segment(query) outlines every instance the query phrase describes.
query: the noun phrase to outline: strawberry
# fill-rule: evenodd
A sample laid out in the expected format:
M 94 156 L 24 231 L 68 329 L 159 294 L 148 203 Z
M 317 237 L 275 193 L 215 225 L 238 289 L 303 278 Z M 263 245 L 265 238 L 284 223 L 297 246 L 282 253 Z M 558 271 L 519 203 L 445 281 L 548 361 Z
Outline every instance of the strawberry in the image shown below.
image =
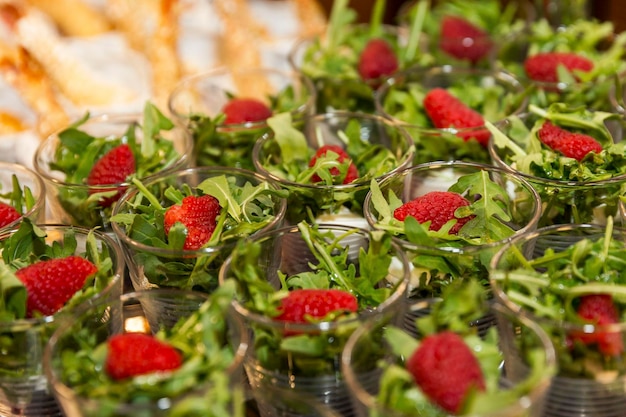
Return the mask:
M 592 61 L 580 55 L 569 53 L 549 52 L 547 53 L 538 53 L 527 58 L 524 63 L 525 72 L 530 79 L 541 82 L 552 83 L 559 82 L 557 68 L 561 65 L 573 73 L 576 71 L 588 72 L 592 70 L 594 65 Z
M 415 381 L 425 395 L 433 402 L 448 412 L 455 413 L 460 411 L 466 397 L 472 390 L 485 391 L 485 382 L 479 362 L 461 337 L 455 333 L 448 331 L 444 331 L 439 333 L 425 337 L 419 346 L 406 363 L 406 368 L 412 375 Z
M 402 205 L 394 210 L 394 216 L 397 220 L 404 221 L 408 216 L 412 216 L 420 223 L 431 221 L 429 230 L 438 231 L 444 224 L 453 219 L 457 220 L 456 224 L 449 231 L 450 234 L 457 234 L 462 227 L 470 220 L 474 217 L 473 215 L 460 218 L 456 217 L 454 213 L 459 207 L 468 206 L 470 202 L 457 193 L 445 191 L 433 191 L 416 198 Z
M 240 124 L 248 122 L 254 122 L 263 121 L 272 116 L 272 111 L 267 105 L 257 99 L 249 98 L 234 98 L 225 104 L 222 110 L 226 117 L 223 123 L 226 124 Z
M 90 172 L 87 178 L 87 184 L 92 187 L 99 185 L 104 185 L 119 184 L 125 182 L 128 176 L 136 172 L 135 159 L 131 149 L 128 144 L 122 144 L 110 150 L 95 163 Z M 126 187 L 118 187 L 118 193 L 114 196 L 101 199 L 99 204 L 103 207 L 108 207 L 118 200 L 121 195 L 124 191 Z M 99 192 L 108 191 L 107 189 L 90 188 L 90 195 Z
M 27 291 L 27 316 L 32 317 L 36 311 L 45 315 L 52 315 L 62 308 L 72 297 L 75 293 L 82 289 L 88 277 L 97 272 L 97 267 L 90 261 L 78 256 L 70 256 L 63 258 L 56 258 L 37 262 L 17 270 L 16 275 L 23 283 Z
M 584 320 L 600 326 L 618 323 L 620 319 L 618 311 L 613 302 L 611 295 L 605 294 L 592 294 L 581 297 L 577 312 L 578 316 Z M 621 354 L 624 350 L 623 341 L 620 333 L 599 332 L 593 333 L 573 332 L 570 336 L 573 340 L 577 340 L 587 344 L 596 344 L 601 353 L 610 356 L 616 356 Z
M 490 38 L 487 32 L 460 17 L 450 16 L 444 16 L 441 25 L 439 47 L 449 55 L 462 60 L 468 60 L 475 63 L 487 56 L 493 47 L 493 43 Z
M 425 110 L 431 121 L 436 128 L 454 128 L 459 129 L 474 128 L 484 126 L 484 120 L 481 114 L 470 108 L 443 88 L 434 88 L 427 93 L 424 99 L 423 104 Z M 486 129 L 471 129 L 471 131 L 463 132 L 458 132 L 457 135 L 467 142 L 472 138 L 478 141 L 482 145 L 486 147 L 490 138 L 490 132 Z
M 362 79 L 366 81 L 371 80 L 376 80 L 382 77 L 391 75 L 398 70 L 398 60 L 394 51 L 389 43 L 383 39 L 376 38 L 368 41 L 365 47 L 359 56 L 358 71 Z
M 150 373 L 177 370 L 182 364 L 182 357 L 178 350 L 172 346 L 155 338 L 150 335 L 138 333 L 124 333 L 110 337 L 107 343 L 108 348 L 105 363 L 105 370 L 110 377 L 117 380 Z
M 567 157 L 573 158 L 579 161 L 583 159 L 590 152 L 600 153 L 602 150 L 602 146 L 597 140 L 590 136 L 580 133 L 574 133 L 561 128 L 553 124 L 547 120 L 537 132 L 538 137 L 540 141 L 552 149 L 562 154 Z
M 3 227 L 19 219 L 21 215 L 14 207 L 6 203 L 0 202 L 0 227 Z
M 218 200 L 214 197 L 209 195 L 203 195 L 201 196 L 188 196 L 182 199 L 182 204 L 170 206 L 166 211 L 164 218 L 164 225 L 165 233 L 168 234 L 172 226 L 176 223 L 182 223 L 187 229 L 187 235 L 185 240 L 184 249 L 189 250 L 195 250 L 201 248 L 205 243 L 209 241 L 216 226 L 216 220 L 221 211 L 221 207 Z
M 308 323 L 307 317 L 318 319 L 326 317 L 330 312 L 356 312 L 358 309 L 358 303 L 356 297 L 347 291 L 335 289 L 299 289 L 289 292 L 288 296 L 282 299 L 279 308 L 280 315 L 276 317 L 277 320 L 298 323 Z
M 349 166 L 345 177 L 342 183 L 345 184 L 349 184 L 358 178 L 358 171 L 356 166 L 352 161 L 350 157 L 340 146 L 334 145 L 324 145 L 317 150 L 316 153 L 309 162 L 309 167 L 313 167 L 319 157 L 325 156 L 330 151 L 338 155 L 337 162 L 343 163 L 349 161 Z M 337 167 L 330 168 L 331 175 L 336 176 L 340 173 Z M 317 174 L 314 174 L 311 180 L 315 183 L 323 181 Z

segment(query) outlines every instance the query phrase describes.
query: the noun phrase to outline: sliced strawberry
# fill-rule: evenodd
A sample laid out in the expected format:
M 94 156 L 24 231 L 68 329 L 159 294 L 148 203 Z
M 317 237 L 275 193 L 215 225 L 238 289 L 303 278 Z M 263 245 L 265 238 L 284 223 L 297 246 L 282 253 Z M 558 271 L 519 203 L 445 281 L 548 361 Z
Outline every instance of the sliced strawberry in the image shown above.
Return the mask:
M 552 149 L 562 154 L 567 157 L 573 158 L 580 161 L 591 152 L 600 153 L 603 149 L 601 144 L 594 138 L 588 135 L 568 131 L 557 126 L 547 120 L 537 132 L 538 137 L 540 141 Z
M 577 312 L 579 317 L 593 324 L 600 326 L 619 323 L 620 319 L 619 313 L 610 294 L 592 294 L 581 297 Z M 624 350 L 623 340 L 620 332 L 598 332 L 593 333 L 573 332 L 570 336 L 573 340 L 578 340 L 586 344 L 596 344 L 600 352 L 609 356 L 616 356 L 621 354 Z
M 397 71 L 399 65 L 395 52 L 389 43 L 383 39 L 376 38 L 369 40 L 359 57 L 358 70 L 360 75 L 363 80 L 376 80 L 382 77 L 390 75 Z
M 475 216 L 457 218 L 454 213 L 460 207 L 467 206 L 471 203 L 460 195 L 456 193 L 445 191 L 433 191 L 416 198 L 402 205 L 394 210 L 394 216 L 397 220 L 404 221 L 408 216 L 412 216 L 420 223 L 431 221 L 429 230 L 437 231 L 446 223 L 451 220 L 456 219 L 456 223 L 449 231 L 450 234 L 457 234 L 462 227 Z
M 248 122 L 256 122 L 263 121 L 272 116 L 272 111 L 266 104 L 256 99 L 248 98 L 235 98 L 226 103 L 222 110 L 226 117 L 224 123 L 225 124 L 240 124 Z
M 587 72 L 591 71 L 594 66 L 592 61 L 580 55 L 569 53 L 550 52 L 548 53 L 540 53 L 531 56 L 526 59 L 524 64 L 525 72 L 530 79 L 541 82 L 551 83 L 555 83 L 559 81 L 557 67 L 562 66 L 567 69 L 575 75 L 575 71 Z
M 8 204 L 0 202 L 0 227 L 3 227 L 19 219 L 21 215 L 14 207 Z
M 358 178 L 358 171 L 356 166 L 352 161 L 350 157 L 340 146 L 334 145 L 324 145 L 317 150 L 316 153 L 309 162 L 309 167 L 313 167 L 319 158 L 326 155 L 329 151 L 338 155 L 337 161 L 341 163 L 349 163 L 348 170 L 345 177 L 342 182 L 344 184 L 349 184 Z M 337 167 L 333 167 L 329 169 L 332 176 L 336 177 L 341 173 Z M 315 173 L 311 180 L 314 184 L 322 181 L 321 177 Z
M 122 144 L 112 149 L 103 156 L 95 163 L 90 172 L 87 179 L 87 184 L 91 187 L 90 194 L 107 191 L 111 189 L 99 188 L 95 186 L 102 185 L 109 185 L 120 184 L 126 182 L 129 176 L 136 172 L 136 165 L 134 156 L 130 147 L 126 144 Z M 103 207 L 109 207 L 120 198 L 121 194 L 125 191 L 125 187 L 117 187 L 118 192 L 114 196 L 101 199 L 99 204 Z
M 487 57 L 493 47 L 493 43 L 490 38 L 488 33 L 463 18 L 454 16 L 446 16 L 442 19 L 439 45 L 442 50 L 451 56 L 461 60 L 468 60 L 475 63 Z
M 182 223 L 187 229 L 187 235 L 185 240 L 184 249 L 189 250 L 195 250 L 201 248 L 205 243 L 209 241 L 216 226 L 216 220 L 221 211 L 221 207 L 218 200 L 214 197 L 209 195 L 203 195 L 201 196 L 188 196 L 184 198 L 181 205 L 174 205 L 168 208 L 164 217 L 164 225 L 165 233 L 168 234 L 172 226 L 176 223 Z
M 356 297 L 352 294 L 346 291 L 335 289 L 298 289 L 290 292 L 287 297 L 283 298 L 279 308 L 280 314 L 276 319 L 278 320 L 297 323 L 306 323 L 310 321 L 307 318 L 319 319 L 325 317 L 332 312 L 356 312 L 358 309 L 358 303 Z

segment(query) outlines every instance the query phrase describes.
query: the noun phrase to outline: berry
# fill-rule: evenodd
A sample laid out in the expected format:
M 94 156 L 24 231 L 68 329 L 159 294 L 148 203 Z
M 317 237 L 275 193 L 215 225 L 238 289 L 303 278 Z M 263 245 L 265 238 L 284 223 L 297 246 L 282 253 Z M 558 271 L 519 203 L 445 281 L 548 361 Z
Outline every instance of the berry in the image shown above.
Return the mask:
M 14 207 L 8 204 L 0 202 L 0 227 L 3 227 L 19 219 L 21 215 Z
M 424 338 L 419 346 L 406 363 L 407 370 L 412 374 L 415 381 L 425 395 L 433 402 L 448 412 L 455 413 L 459 412 L 468 393 L 472 390 L 485 391 L 485 382 L 479 362 L 461 337 L 455 333 L 449 331 L 445 331 Z
M 23 283 L 27 291 L 27 316 L 32 317 L 36 311 L 45 315 L 52 315 L 58 311 L 71 299 L 74 294 L 83 288 L 88 277 L 97 272 L 97 267 L 90 261 L 78 256 L 70 256 L 63 258 L 58 258 L 40 261 L 17 270 L 16 275 Z
M 223 123 L 226 124 L 240 124 L 248 122 L 256 122 L 263 121 L 272 116 L 272 111 L 267 105 L 257 99 L 247 98 L 238 98 L 236 99 L 232 99 L 227 103 L 225 105 L 222 110 L 226 117 Z
M 584 320 L 599 326 L 613 324 L 619 322 L 619 313 L 614 304 L 611 295 L 605 294 L 593 294 L 581 297 L 577 312 L 578 316 Z M 592 333 L 574 332 L 570 335 L 573 340 L 578 340 L 586 344 L 596 344 L 601 353 L 611 356 L 615 356 L 621 354 L 624 349 L 622 338 L 620 333 L 598 332 Z
M 157 339 L 150 335 L 138 333 L 126 333 L 113 336 L 107 341 L 108 349 L 105 364 L 105 370 L 110 377 L 114 379 L 119 380 L 135 376 L 156 372 L 170 371 L 178 369 L 182 363 L 182 356 L 174 347 Z
M 590 136 L 580 133 L 573 133 L 554 125 L 550 121 L 546 121 L 538 131 L 537 134 L 540 141 L 552 149 L 562 154 L 567 157 L 573 158 L 579 161 L 583 159 L 590 152 L 600 153 L 602 150 L 602 146 L 597 140 Z
M 454 213 L 459 207 L 468 206 L 470 202 L 457 193 L 445 191 L 433 191 L 416 198 L 402 205 L 394 210 L 394 216 L 397 220 L 404 221 L 408 216 L 412 216 L 420 223 L 431 221 L 429 230 L 438 231 L 444 224 L 453 219 L 457 219 L 456 223 L 449 231 L 450 234 L 457 234 L 462 227 L 470 220 L 474 217 L 473 215 L 460 218 L 456 217 Z
M 376 80 L 382 77 L 392 75 L 398 68 L 398 60 L 394 51 L 389 43 L 382 39 L 376 38 L 369 40 L 359 57 L 358 70 L 360 75 L 363 80 Z
M 468 60 L 474 63 L 486 57 L 492 49 L 493 45 L 488 33 L 464 19 L 459 17 L 445 16 L 442 20 L 439 45 L 442 50 L 451 56 L 463 60 Z
M 167 210 L 164 216 L 164 225 L 165 233 L 168 234 L 172 226 L 176 223 L 182 223 L 187 229 L 187 235 L 185 240 L 184 249 L 189 250 L 195 250 L 201 248 L 211 237 L 216 225 L 216 220 L 221 210 L 219 202 L 215 197 L 208 195 L 200 196 L 188 196 L 182 199 L 182 204 L 170 206 Z
M 346 291 L 335 289 L 299 289 L 289 292 L 288 296 L 282 299 L 279 309 L 280 315 L 275 319 L 283 321 L 298 323 L 308 323 L 307 317 L 316 318 L 322 318 L 333 312 L 356 312 L 358 309 L 358 302 L 354 295 Z
M 309 162 L 309 167 L 313 167 L 319 157 L 325 156 L 330 151 L 338 155 L 337 162 L 343 163 L 349 160 L 349 166 L 345 177 L 342 183 L 345 184 L 349 184 L 358 178 L 358 171 L 356 166 L 352 161 L 350 157 L 340 146 L 334 145 L 324 145 L 318 149 L 316 153 Z M 330 170 L 331 175 L 335 177 L 339 175 L 341 171 L 336 167 L 332 167 Z M 316 174 L 314 174 L 311 179 L 313 183 L 321 182 L 323 180 Z
M 552 83 L 559 82 L 557 69 L 560 64 L 573 73 L 576 71 L 588 72 L 592 70 L 594 65 L 592 61 L 582 56 L 572 53 L 566 53 L 550 52 L 548 53 L 541 53 L 528 57 L 525 61 L 524 66 L 526 74 L 530 79 L 541 82 Z
M 110 150 L 95 163 L 90 172 L 87 178 L 87 184 L 92 187 L 99 185 L 106 185 L 119 184 L 125 182 L 128 176 L 135 173 L 136 169 L 134 156 L 130 148 L 127 144 L 122 144 Z M 118 200 L 121 195 L 124 191 L 126 187 L 118 187 L 118 193 L 114 196 L 101 199 L 99 204 L 103 207 L 108 207 Z M 107 191 L 111 191 L 108 189 L 90 188 L 90 194 Z
M 443 88 L 434 88 L 427 93 L 423 102 L 424 108 L 435 128 L 452 128 L 461 129 L 474 128 L 484 126 L 484 119 L 481 114 L 470 108 Z M 486 129 L 471 129 L 471 131 L 463 132 L 458 132 L 457 135 L 467 142 L 472 138 L 478 141 L 482 145 L 486 147 L 490 138 L 490 132 Z

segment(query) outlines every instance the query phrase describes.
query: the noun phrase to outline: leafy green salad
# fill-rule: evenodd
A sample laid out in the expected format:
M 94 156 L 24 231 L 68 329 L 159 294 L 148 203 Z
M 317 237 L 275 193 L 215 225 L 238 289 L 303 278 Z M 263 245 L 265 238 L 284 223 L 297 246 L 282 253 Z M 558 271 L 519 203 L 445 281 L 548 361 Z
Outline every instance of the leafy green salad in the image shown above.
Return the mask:
M 37 201 L 30 188 L 26 185 L 21 184 L 17 176 L 14 173 L 11 177 L 11 182 L 12 186 L 10 190 L 0 190 L 0 202 L 8 205 L 13 208 L 22 216 L 31 211 L 37 205 Z M 3 219 L 0 223 L 0 227 L 5 227 L 12 223 L 12 221 L 7 222 L 7 219 Z

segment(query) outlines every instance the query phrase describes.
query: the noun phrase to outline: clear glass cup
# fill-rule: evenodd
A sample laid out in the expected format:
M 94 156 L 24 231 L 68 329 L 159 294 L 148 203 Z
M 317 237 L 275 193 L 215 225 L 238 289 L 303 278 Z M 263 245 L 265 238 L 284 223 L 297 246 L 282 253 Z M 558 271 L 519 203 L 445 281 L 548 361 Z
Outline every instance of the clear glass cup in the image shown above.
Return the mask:
M 471 412 L 463 415 L 478 417 L 500 416 L 515 417 L 540 415 L 544 396 L 556 367 L 554 348 L 548 336 L 539 325 L 525 317 L 516 316 L 499 304 L 492 303 L 484 306 L 484 313 L 495 318 L 481 332 L 466 333 L 472 337 L 479 337 L 486 344 L 481 347 L 489 350 L 489 354 L 473 351 L 483 369 L 494 369 L 486 364 L 496 355 L 499 359 L 498 373 L 489 375 L 483 374 L 489 393 L 510 391 L 508 401 L 500 401 L 495 411 L 490 402 L 488 393 L 483 399 L 482 412 Z M 342 355 L 342 367 L 349 390 L 354 402 L 357 417 L 391 416 L 395 417 L 446 416 L 450 414 L 422 399 L 420 409 L 418 396 L 415 392 L 408 398 L 401 397 L 400 391 L 394 391 L 395 396 L 389 399 L 389 384 L 403 372 L 410 356 L 399 354 L 397 345 L 393 347 L 390 320 L 371 320 L 362 324 L 349 338 Z M 407 313 L 407 317 L 427 317 L 440 299 L 428 299 L 412 305 Z M 421 333 L 408 333 L 406 329 L 396 329 L 408 340 L 414 340 L 416 345 L 426 337 Z M 403 381 L 404 390 L 420 391 L 410 375 L 409 381 Z M 411 411 L 407 411 L 407 401 L 411 404 L 416 403 Z M 488 385 L 489 379 L 498 384 Z M 412 355 L 404 345 L 407 355 Z
M 626 381 L 626 373 L 623 366 L 624 357 L 623 344 L 626 339 L 626 324 L 621 316 L 615 321 L 585 319 L 578 314 L 582 297 L 601 294 L 610 295 L 614 306 L 620 314 L 624 311 L 623 294 L 623 282 L 619 278 L 623 273 L 623 260 L 618 253 L 624 253 L 626 245 L 626 231 L 608 226 L 585 224 L 550 225 L 513 238 L 495 255 L 490 265 L 491 286 L 495 299 L 517 315 L 537 322 L 549 335 L 555 345 L 558 370 L 547 393 L 543 415 L 552 417 L 591 415 L 605 417 L 623 415 L 626 399 L 623 388 Z M 602 267 L 595 272 L 588 267 L 595 264 Z M 548 270 L 554 270 L 553 276 L 545 275 Z
M 287 206 L 286 221 L 292 224 L 305 220 L 323 223 L 335 222 L 360 226 L 367 226 L 362 218 L 363 202 L 372 179 L 379 180 L 402 169 L 411 165 L 414 157 L 414 148 L 413 143 L 407 132 L 390 121 L 376 115 L 338 111 L 314 116 L 308 121 L 306 128 L 303 132 L 308 151 L 296 150 L 288 143 L 284 146 L 285 137 L 278 141 L 275 133 L 271 132 L 261 137 L 257 142 L 253 150 L 253 160 L 257 171 L 275 181 L 283 188 L 289 191 Z M 358 171 L 359 177 L 348 184 L 330 185 L 323 182 L 314 183 L 309 178 L 301 180 L 296 176 L 309 168 L 309 162 L 317 150 L 326 145 L 340 146 L 350 156 Z
M 229 167 L 197 167 L 162 174 L 144 182 L 142 189 L 133 187 L 120 199 L 113 212 L 112 228 L 125 252 L 131 283 L 136 290 L 164 287 L 211 292 L 218 286 L 218 270 L 238 241 L 258 232 L 274 229 L 282 225 L 286 209 L 286 199 L 277 193 L 279 188 L 274 182 L 252 171 Z M 218 240 L 197 249 L 175 248 L 169 244 L 164 231 L 163 214 L 167 208 L 177 203 L 166 191 L 172 187 L 176 190 L 185 190 L 191 195 L 210 194 L 219 199 L 223 208 L 232 203 L 232 191 L 244 196 L 240 213 L 233 217 L 234 206 L 222 211 L 228 220 Z M 203 182 L 215 180 L 218 188 L 224 186 L 222 190 L 213 189 L 206 192 L 201 189 Z M 153 205 L 153 198 L 163 209 L 156 210 L 154 217 L 141 207 Z M 256 193 L 246 194 L 253 187 L 257 187 L 259 201 L 253 198 Z M 129 216 L 133 216 L 131 223 L 124 219 Z M 232 190 L 228 198 L 226 188 Z M 247 194 L 250 200 L 244 200 Z
M 189 291 L 159 289 L 126 293 L 117 298 L 84 305 L 52 335 L 45 351 L 44 367 L 52 389 L 65 416 L 171 416 L 189 413 L 209 413 L 210 408 L 236 416 L 243 416 L 244 403 L 242 363 L 247 347 L 247 333 L 236 316 L 228 314 L 229 299 L 210 298 L 207 294 Z M 140 377 L 123 380 L 115 380 L 105 374 L 103 367 L 104 356 L 99 354 L 109 338 L 123 333 L 159 334 L 181 352 L 183 363 L 176 371 L 153 376 L 151 380 L 142 382 Z M 94 389 L 94 379 L 98 388 Z
M 45 204 L 46 196 L 44 183 L 41 177 L 32 170 L 21 165 L 7 162 L 0 162 L 0 201 L 14 207 L 21 216 L 19 219 L 7 223 L 0 227 L 0 233 L 13 228 L 21 221 L 21 218 L 29 218 L 33 223 L 43 222 L 45 219 Z
M 541 211 L 540 199 L 531 184 L 518 175 L 494 166 L 456 161 L 422 164 L 406 169 L 386 178 L 380 182 L 378 196 L 370 191 L 365 199 L 364 212 L 370 227 L 376 230 L 386 230 L 394 235 L 394 239 L 407 255 L 411 264 L 411 281 L 407 302 L 413 302 L 420 299 L 440 296 L 442 288 L 455 279 L 474 278 L 488 285 L 488 269 L 489 261 L 501 246 L 512 236 L 533 230 L 537 227 Z M 494 223 L 481 222 L 464 238 L 423 237 L 417 241 L 389 222 L 387 211 L 398 200 L 402 205 L 431 191 L 449 191 L 452 186 L 461 184 L 460 190 L 454 190 L 471 202 L 485 190 L 490 190 L 489 198 L 501 200 L 505 210 L 499 213 L 491 212 L 490 217 L 495 216 Z M 479 194 L 472 186 L 482 189 Z M 379 203 L 377 198 L 382 198 L 385 203 Z M 488 206 L 495 201 L 485 201 Z M 461 228 L 459 235 L 464 236 Z
M 484 125 L 468 128 L 435 128 L 423 106 L 424 97 L 431 89 L 444 88 L 469 107 L 479 113 L 485 120 L 498 125 L 510 115 L 518 114 L 525 108 L 526 102 L 524 87 L 512 74 L 497 70 L 456 67 L 447 65 L 427 68 L 415 68 L 400 72 L 387 79 L 376 91 L 375 100 L 377 112 L 407 130 L 416 145 L 414 164 L 444 160 L 463 160 L 482 163 L 490 162 L 486 144 L 490 136 Z
M 399 247 L 387 240 L 391 246 L 386 246 L 385 241 L 365 230 L 335 225 L 319 225 L 319 232 L 326 234 L 323 242 L 309 237 L 314 233 L 305 227 L 306 233 L 297 227 L 286 227 L 253 237 L 234 250 L 220 270 L 220 283 L 232 278 L 238 283 L 238 293 L 233 301 L 234 309 L 251 331 L 251 346 L 245 359 L 244 366 L 254 396 L 257 400 L 261 416 L 266 417 L 282 413 L 281 405 L 266 400 L 265 392 L 266 386 L 274 386 L 314 397 L 319 402 L 330 406 L 343 415 L 351 415 L 352 407 L 340 367 L 340 355 L 348 336 L 361 322 L 375 319 L 385 312 L 398 313 L 402 311 L 408 275 L 406 259 Z M 313 320 L 305 323 L 282 321 L 267 313 L 264 308 L 277 300 L 277 291 L 291 291 L 290 277 L 313 275 L 318 267 L 323 270 L 333 270 L 337 281 L 330 287 L 343 289 L 360 285 L 355 291 L 361 297 L 357 311 L 348 316 Z M 365 270 L 362 254 L 372 250 L 372 256 L 390 258 L 392 264 L 378 270 L 382 278 L 375 283 L 371 277 L 367 285 L 363 281 Z M 384 293 L 377 301 L 364 295 L 364 286 L 378 289 Z M 305 288 L 327 288 L 320 279 L 311 278 Z M 333 257 L 334 263 L 327 257 L 325 263 L 318 263 L 323 251 Z M 372 265 L 368 270 L 378 268 Z M 306 351 L 313 346 L 313 351 Z
M 84 163 L 80 168 L 85 174 L 85 181 L 81 183 L 69 183 L 66 179 L 68 175 L 57 168 L 59 157 L 58 150 L 61 145 L 60 135 L 64 129 L 42 140 L 35 153 L 34 164 L 35 171 L 45 180 L 51 219 L 63 223 L 86 227 L 99 226 L 110 232 L 111 204 L 88 198 L 95 192 L 119 191 L 114 198 L 119 198 L 122 192 L 132 184 L 128 181 L 118 184 L 89 186 L 86 182 L 87 174 L 95 162 L 92 158 L 93 149 L 89 150 L 90 154 L 83 159 Z M 122 144 L 135 140 L 139 145 L 143 140 L 143 129 L 151 126 L 144 126 L 142 113 L 92 116 L 83 124 L 75 128 L 87 134 L 73 140 L 86 141 L 92 137 L 103 138 L 107 141 L 117 141 L 121 139 Z M 173 146 L 173 155 L 167 155 L 155 144 L 155 158 L 147 159 L 149 165 L 135 167 L 145 172 L 141 179 L 145 180 L 159 173 L 184 168 L 191 164 L 192 142 L 190 135 L 185 129 L 175 126 L 170 130 L 161 130 L 159 142 Z M 159 161 L 158 156 L 162 157 Z
M 229 166 L 246 169 L 254 169 L 251 156 L 255 140 L 269 129 L 266 120 L 251 122 L 226 124 L 221 117 L 225 105 L 233 98 L 256 99 L 266 104 L 273 114 L 287 112 L 291 114 L 293 120 L 304 124 L 304 119 L 314 111 L 315 91 L 309 79 L 297 73 L 268 68 L 252 68 L 232 70 L 226 67 L 222 67 L 188 77 L 181 81 L 169 96 L 168 105 L 170 111 L 180 124 L 186 126 L 192 133 L 194 144 L 194 160 L 196 166 Z
M 93 288 L 87 287 L 83 289 L 84 293 L 76 295 L 65 308 L 53 315 L 7 321 L 0 320 L 0 340 L 2 360 L 0 364 L 0 414 L 4 416 L 62 416 L 61 412 L 50 390 L 43 369 L 43 349 L 54 329 L 68 317 L 79 302 L 91 302 L 96 299 L 106 299 L 119 296 L 122 291 L 122 279 L 124 272 L 124 261 L 121 249 L 117 243 L 107 235 L 94 230 L 92 234 L 98 251 L 109 257 L 112 262 L 110 276 L 92 282 Z M 57 245 L 64 248 L 64 236 L 72 230 L 76 239 L 75 255 L 85 256 L 90 231 L 79 227 L 60 225 L 43 224 L 38 226 L 46 233 L 45 241 L 46 245 Z M 11 229 L 0 234 L 0 243 L 17 233 L 19 229 Z

